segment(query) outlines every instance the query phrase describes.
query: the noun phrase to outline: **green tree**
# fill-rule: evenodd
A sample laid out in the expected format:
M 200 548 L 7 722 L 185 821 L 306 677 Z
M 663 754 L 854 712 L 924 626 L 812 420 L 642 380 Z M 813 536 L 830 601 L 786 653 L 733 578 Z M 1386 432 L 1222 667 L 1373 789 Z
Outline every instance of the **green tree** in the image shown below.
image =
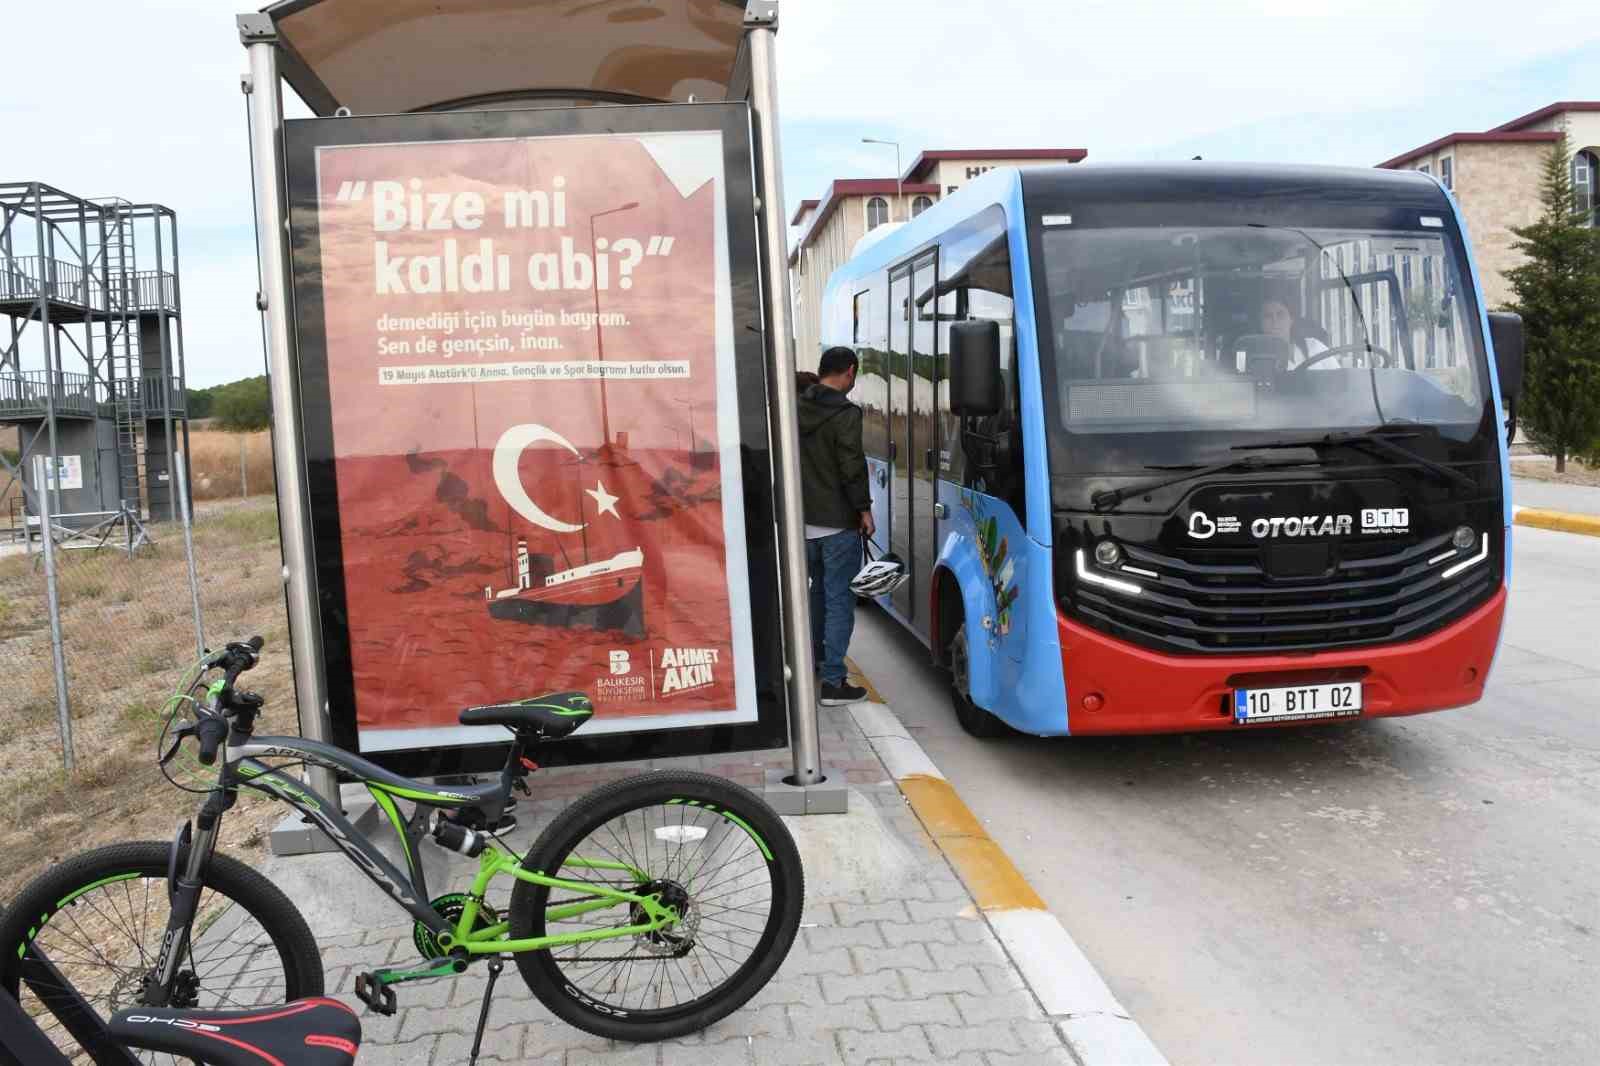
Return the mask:
M 217 387 L 214 391 L 212 411 L 221 429 L 237 432 L 252 431 L 267 428 L 271 421 L 271 398 L 267 380 L 263 375 Z
M 212 389 L 186 389 L 186 408 L 190 419 L 199 419 L 211 417 L 213 413 L 214 394 Z
M 1524 264 L 1506 272 L 1516 297 L 1507 307 L 1523 316 L 1526 342 L 1526 366 L 1518 414 L 1527 437 L 1555 458 L 1557 472 L 1564 471 L 1569 455 L 1592 455 L 1600 444 L 1600 231 L 1586 226 L 1575 206 L 1566 136 L 1548 151 L 1541 183 L 1542 215 L 1533 225 L 1512 229 L 1518 240 L 1514 247 L 1526 256 Z

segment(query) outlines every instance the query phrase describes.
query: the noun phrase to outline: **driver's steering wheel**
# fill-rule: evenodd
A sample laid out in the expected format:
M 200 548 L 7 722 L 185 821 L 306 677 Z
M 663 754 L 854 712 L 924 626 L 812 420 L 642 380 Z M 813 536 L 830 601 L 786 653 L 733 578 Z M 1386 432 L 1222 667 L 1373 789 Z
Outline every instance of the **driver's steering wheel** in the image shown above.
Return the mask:
M 1364 356 L 1370 355 L 1383 361 L 1377 365 L 1387 369 L 1397 365 L 1397 361 L 1391 353 L 1376 345 L 1343 344 L 1328 348 L 1308 357 L 1291 369 L 1292 373 L 1302 371 L 1318 363 L 1347 354 Z

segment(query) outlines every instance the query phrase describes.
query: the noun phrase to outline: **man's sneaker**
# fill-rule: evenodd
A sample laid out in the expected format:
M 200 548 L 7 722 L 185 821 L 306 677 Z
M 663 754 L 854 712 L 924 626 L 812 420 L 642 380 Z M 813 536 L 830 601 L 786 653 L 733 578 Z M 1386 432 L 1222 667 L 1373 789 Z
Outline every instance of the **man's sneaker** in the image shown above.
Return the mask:
M 866 698 L 867 692 L 865 688 L 851 685 L 846 681 L 836 685 L 824 683 L 821 687 L 821 694 L 820 703 L 825 706 L 834 706 L 860 702 Z

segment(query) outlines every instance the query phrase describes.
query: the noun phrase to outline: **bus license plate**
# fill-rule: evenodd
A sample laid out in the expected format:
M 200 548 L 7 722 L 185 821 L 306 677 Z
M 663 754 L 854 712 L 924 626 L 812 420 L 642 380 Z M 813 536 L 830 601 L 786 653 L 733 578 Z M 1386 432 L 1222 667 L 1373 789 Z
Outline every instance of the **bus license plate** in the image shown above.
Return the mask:
M 1360 715 L 1362 707 L 1362 688 L 1358 682 L 1306 686 L 1235 690 L 1234 705 L 1236 723 L 1242 725 L 1270 721 L 1279 722 Z

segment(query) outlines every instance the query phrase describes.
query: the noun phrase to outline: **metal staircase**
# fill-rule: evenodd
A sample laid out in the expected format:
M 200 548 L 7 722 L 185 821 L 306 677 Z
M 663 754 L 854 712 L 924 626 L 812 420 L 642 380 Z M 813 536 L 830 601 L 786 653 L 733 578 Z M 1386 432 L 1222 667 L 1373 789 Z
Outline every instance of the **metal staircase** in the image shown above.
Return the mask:
M 132 209 L 125 200 L 101 201 L 104 212 L 101 230 L 100 266 L 106 301 L 106 377 L 111 387 L 120 493 L 125 508 L 141 519 L 147 514 L 141 473 L 144 463 L 146 418 Z

